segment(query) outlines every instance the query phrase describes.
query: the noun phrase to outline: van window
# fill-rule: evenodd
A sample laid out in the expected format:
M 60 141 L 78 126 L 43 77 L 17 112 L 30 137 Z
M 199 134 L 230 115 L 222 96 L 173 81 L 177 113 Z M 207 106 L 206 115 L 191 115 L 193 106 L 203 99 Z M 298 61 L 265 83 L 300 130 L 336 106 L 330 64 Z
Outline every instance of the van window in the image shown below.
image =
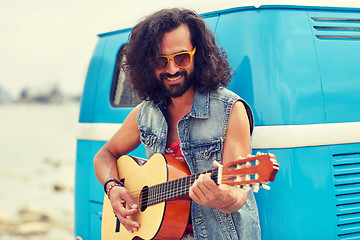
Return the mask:
M 111 105 L 114 107 L 133 107 L 141 102 L 137 95 L 130 89 L 128 80 L 128 76 L 122 67 L 121 67 L 125 60 L 125 56 L 123 52 L 126 45 L 127 44 L 123 44 L 120 48 L 117 55 L 114 72 L 111 91 L 110 97 Z

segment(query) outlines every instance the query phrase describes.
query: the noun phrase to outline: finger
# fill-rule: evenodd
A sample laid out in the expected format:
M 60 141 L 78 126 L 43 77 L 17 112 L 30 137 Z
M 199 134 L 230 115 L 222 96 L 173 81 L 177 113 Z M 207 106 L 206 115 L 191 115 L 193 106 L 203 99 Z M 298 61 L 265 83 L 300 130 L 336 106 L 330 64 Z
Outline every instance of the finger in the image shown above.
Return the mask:
M 218 186 L 211 177 L 211 175 L 212 174 L 208 173 L 204 175 L 202 179 L 202 184 L 207 188 L 202 190 L 204 191 L 210 191 L 212 192 L 217 191 L 217 186 Z
M 136 209 L 126 209 L 123 207 L 119 209 L 119 213 L 122 215 L 120 216 L 127 217 L 134 215 L 137 211 Z
M 132 197 L 131 196 L 130 194 L 127 190 L 122 193 L 121 194 L 121 198 L 125 201 L 127 206 L 128 206 L 132 209 L 137 209 L 138 207 L 136 203 Z
M 128 218 L 126 217 L 130 216 L 134 215 L 137 211 L 136 209 L 126 209 L 125 207 L 125 203 L 122 199 L 122 201 L 115 202 L 113 205 L 113 209 L 115 214 L 120 216 L 124 218 Z
M 118 218 L 120 222 L 129 232 L 133 232 L 138 230 L 139 226 L 140 226 L 139 223 L 135 222 L 128 218 L 124 217 L 120 215 L 116 215 Z
M 195 194 L 198 199 L 200 199 L 205 197 L 205 194 L 206 188 L 203 183 L 204 174 L 200 174 L 198 178 L 196 179 L 191 188 L 193 193 Z
M 138 222 L 131 220 L 132 219 L 127 217 L 134 215 L 137 211 L 136 209 L 125 209 L 122 203 L 117 209 L 116 207 L 116 211 L 114 211 L 115 214 L 118 218 L 121 224 L 124 225 L 125 228 L 129 230 L 137 230 L 137 229 L 140 225 Z
M 198 187 L 194 186 L 192 186 L 189 190 L 189 197 L 197 203 L 201 205 L 203 204 L 202 198 L 203 199 L 204 199 L 204 195 Z
M 134 201 L 131 197 L 127 197 L 127 190 L 124 188 L 119 189 L 113 190 L 113 194 L 111 196 L 111 202 L 114 210 L 117 211 L 121 212 L 122 215 L 127 214 L 128 216 L 128 214 L 132 215 L 133 213 L 137 211 L 137 208 L 131 208 L 129 207 L 134 205 Z M 124 199 L 125 196 L 128 200 Z M 129 203 L 128 202 L 128 201 L 133 201 Z M 131 209 L 126 209 L 129 208 Z M 128 211 L 131 210 L 133 211 Z
M 114 189 L 111 195 L 113 210 L 115 214 L 118 218 L 120 222 L 128 231 L 132 232 L 137 230 L 139 226 L 139 222 L 133 221 L 129 218 L 127 217 L 134 215 L 137 211 L 137 206 L 134 201 L 131 197 L 127 189 L 120 187 L 122 188 L 118 188 Z M 130 205 L 131 206 L 136 208 L 131 208 L 129 209 Z
M 205 205 L 211 207 L 212 207 L 214 200 L 216 200 L 216 196 L 217 185 L 216 186 L 215 182 L 211 179 L 210 174 L 201 174 L 190 189 L 189 192 L 189 197 L 197 203 L 201 205 Z M 209 185 L 215 188 L 216 188 L 214 191 L 214 189 L 210 189 L 207 185 Z
M 219 162 L 215 161 L 213 161 L 213 166 L 216 168 L 220 167 L 221 165 Z

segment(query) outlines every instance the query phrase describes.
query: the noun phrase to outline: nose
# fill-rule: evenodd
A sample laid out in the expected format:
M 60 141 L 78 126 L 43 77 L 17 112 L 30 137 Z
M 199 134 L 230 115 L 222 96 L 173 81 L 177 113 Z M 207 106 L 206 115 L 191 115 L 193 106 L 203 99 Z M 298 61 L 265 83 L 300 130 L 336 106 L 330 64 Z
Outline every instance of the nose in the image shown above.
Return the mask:
M 179 71 L 179 67 L 177 67 L 172 59 L 170 60 L 169 61 L 167 68 L 165 69 L 167 73 L 171 74 L 172 75 L 173 75 Z

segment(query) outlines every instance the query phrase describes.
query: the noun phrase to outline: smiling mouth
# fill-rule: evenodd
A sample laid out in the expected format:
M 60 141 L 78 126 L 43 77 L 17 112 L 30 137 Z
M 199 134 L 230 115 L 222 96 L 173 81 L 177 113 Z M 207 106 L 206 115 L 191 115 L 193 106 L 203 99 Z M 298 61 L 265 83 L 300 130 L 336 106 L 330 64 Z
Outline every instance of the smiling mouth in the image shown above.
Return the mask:
M 179 76 L 170 77 L 166 77 L 166 80 L 173 82 L 178 80 L 184 75 L 177 75 Z
M 180 83 L 183 79 L 184 77 L 186 80 L 187 74 L 187 72 L 185 71 L 180 71 L 174 74 L 164 73 L 160 74 L 160 79 L 163 81 L 165 81 L 170 84 L 176 84 Z

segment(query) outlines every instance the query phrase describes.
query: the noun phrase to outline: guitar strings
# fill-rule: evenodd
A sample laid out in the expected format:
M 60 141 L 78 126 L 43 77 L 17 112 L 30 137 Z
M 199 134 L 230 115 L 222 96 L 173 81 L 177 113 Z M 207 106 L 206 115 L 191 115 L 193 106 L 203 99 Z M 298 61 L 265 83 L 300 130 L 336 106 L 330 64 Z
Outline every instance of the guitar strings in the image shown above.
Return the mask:
M 160 188 L 164 186 L 166 187 L 170 187 L 171 189 L 168 190 L 170 190 L 179 189 L 179 185 L 183 185 L 180 187 L 188 186 L 189 183 L 190 185 L 194 182 L 184 182 L 184 179 L 182 178 L 179 179 L 175 179 L 171 181 L 167 182 L 165 182 L 158 184 L 150 186 L 149 188 L 156 188 L 156 187 Z M 223 181 L 227 181 L 229 178 L 230 177 L 234 175 L 223 175 L 222 179 Z M 141 189 L 136 190 L 129 193 L 131 194 L 137 194 L 143 190 Z M 245 179 L 246 176 L 250 176 L 254 174 L 247 174 L 242 176 L 241 175 L 242 179 Z M 176 188 L 171 188 L 171 187 L 175 187 L 170 185 L 175 185 Z M 217 180 L 216 178 L 215 180 Z M 194 180 L 195 182 L 195 179 Z M 180 182 L 181 181 L 183 182 Z M 180 189 L 181 191 L 181 188 Z
M 164 189 L 160 187 L 159 189 L 159 185 L 165 185 L 163 186 L 169 185 L 170 182 L 166 182 L 161 184 L 150 187 L 147 191 L 147 201 L 141 201 L 141 207 L 148 206 L 161 202 L 175 198 L 179 197 L 188 193 L 188 191 L 192 184 L 189 183 L 179 182 L 178 185 L 181 184 L 180 186 L 176 186 L 175 188 L 171 188 L 173 186 L 166 186 L 170 188 L 168 191 L 163 191 Z M 134 198 L 139 199 L 142 197 L 137 193 L 141 192 L 141 190 L 131 191 L 131 196 Z M 227 180 L 228 178 L 223 176 L 222 180 Z M 180 179 L 175 179 L 177 180 L 173 180 L 173 181 L 177 181 Z M 157 189 L 155 188 L 158 187 Z
M 172 180 L 167 182 L 165 182 L 155 185 L 148 187 L 154 187 L 162 185 L 166 185 L 177 182 L 178 181 L 186 181 L 187 179 L 196 180 L 200 174 L 207 173 L 213 173 L 217 179 L 218 174 L 217 173 L 216 169 L 210 169 L 210 170 L 202 172 L 196 174 L 190 175 L 177 179 Z M 136 190 L 131 193 L 137 192 L 139 192 L 142 190 Z M 196 179 L 191 179 L 194 178 Z
M 168 194 L 170 190 L 170 193 L 173 193 L 173 191 L 181 192 L 185 189 L 190 188 L 193 182 L 186 183 L 188 182 L 182 183 L 178 181 L 183 179 L 181 179 L 180 177 L 180 179 L 176 179 L 171 181 L 162 183 L 148 187 L 153 191 L 150 192 L 154 192 L 154 188 L 159 187 L 157 188 L 161 188 L 161 190 L 164 190 L 164 188 L 168 187 L 168 192 L 159 192 L 160 196 L 164 194 Z M 143 189 L 136 189 L 138 190 L 131 191 L 130 194 L 132 197 L 136 197 Z M 228 177 L 222 177 L 223 182 L 224 181 L 226 181 L 230 178 Z M 175 187 L 170 185 L 173 183 L 173 185 L 176 185 L 175 188 L 173 188 Z M 231 176 L 233 175 L 228 175 Z M 177 182 L 179 183 L 174 183 Z
M 191 175 L 183 178 L 177 179 L 152 186 L 151 186 L 143 193 L 147 195 L 146 201 L 141 201 L 141 207 L 152 205 L 165 200 L 169 200 L 166 198 L 173 198 L 181 196 L 186 194 L 192 184 L 195 180 L 201 173 L 193 175 Z M 141 199 L 140 193 L 144 189 L 139 189 L 130 192 L 131 197 L 134 198 Z
M 160 189 L 156 189 L 149 187 L 152 188 L 147 191 L 152 193 L 147 196 L 147 201 L 141 202 L 141 208 L 145 207 L 150 206 L 157 203 L 162 202 L 169 200 L 174 199 L 183 195 L 187 194 L 192 184 L 186 184 L 176 188 L 170 188 L 169 191 L 165 192 L 164 191 L 159 193 L 159 192 L 155 191 Z M 142 190 L 131 191 L 131 196 L 135 199 L 141 200 L 139 199 L 141 198 L 138 193 L 142 191 Z M 172 181 L 163 183 L 162 184 L 151 186 L 154 187 L 161 185 L 169 185 L 169 183 L 175 181 L 180 180 L 178 179 Z M 223 177 L 222 180 L 228 180 L 228 177 Z M 178 200 L 172 200 L 172 202 L 178 201 L 182 201 L 180 199 Z M 185 189 L 185 193 L 182 193 L 184 191 Z
M 148 197 L 147 201 L 141 201 L 140 208 L 141 209 L 145 207 L 145 208 L 152 205 L 162 202 L 169 201 L 174 202 L 183 201 L 187 199 L 176 199 L 186 194 L 191 186 L 192 185 L 181 186 L 180 190 L 175 189 L 171 189 L 170 192 L 165 193 L 161 193 L 158 195 L 154 195 L 157 193 L 154 193 Z M 140 198 L 141 198 L 139 194 L 132 194 L 131 196 L 136 202 L 140 202 Z M 187 192 L 179 195 L 176 193 L 183 191 L 184 190 Z M 131 192 L 133 193 L 138 192 L 142 192 L 139 190 Z M 155 192 L 157 191 L 152 191 Z

